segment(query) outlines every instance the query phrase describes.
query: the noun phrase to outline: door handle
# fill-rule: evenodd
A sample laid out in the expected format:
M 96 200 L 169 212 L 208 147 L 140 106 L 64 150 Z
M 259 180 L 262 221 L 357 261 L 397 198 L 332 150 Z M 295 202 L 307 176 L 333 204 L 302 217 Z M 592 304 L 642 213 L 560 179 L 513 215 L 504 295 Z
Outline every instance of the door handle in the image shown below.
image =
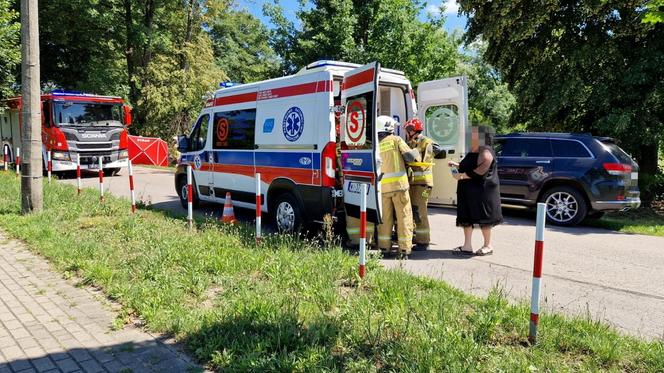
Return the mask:
M 536 164 L 549 164 L 552 162 L 549 160 L 539 160 L 541 161 L 536 161 Z

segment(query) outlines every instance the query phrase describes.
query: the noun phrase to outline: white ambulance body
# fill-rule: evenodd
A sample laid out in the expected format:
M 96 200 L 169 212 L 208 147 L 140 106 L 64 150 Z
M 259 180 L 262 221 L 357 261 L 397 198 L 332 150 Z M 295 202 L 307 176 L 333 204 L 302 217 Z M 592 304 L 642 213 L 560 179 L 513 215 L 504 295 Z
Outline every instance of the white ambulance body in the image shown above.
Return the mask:
M 306 223 L 322 221 L 324 214 L 333 214 L 345 210 L 353 216 L 359 216 L 359 193 L 361 183 L 369 183 L 368 219 L 378 222 L 380 214 L 380 166 L 375 119 L 378 115 L 390 115 L 402 123 L 416 115 L 417 109 L 410 83 L 402 72 L 381 68 L 377 62 L 363 66 L 335 61 L 318 61 L 307 66 L 295 75 L 217 90 L 206 104 L 189 135 L 179 137 L 179 147 L 182 154 L 175 177 L 175 185 L 182 202 L 186 205 L 186 165 L 192 165 L 195 186 L 194 201 L 223 203 L 227 192 L 231 192 L 233 203 L 236 207 L 255 208 L 255 173 L 261 174 L 262 211 L 272 215 L 279 230 L 293 230 Z M 419 113 L 427 128 L 427 133 L 450 154 L 445 160 L 438 160 L 434 172 L 436 186 L 432 194 L 432 204 L 455 204 L 456 186 L 446 165 L 448 160 L 457 160 L 465 152 L 467 127 L 466 84 L 464 77 L 421 83 L 418 92 L 421 107 Z M 341 158 L 337 159 L 337 148 L 341 148 Z

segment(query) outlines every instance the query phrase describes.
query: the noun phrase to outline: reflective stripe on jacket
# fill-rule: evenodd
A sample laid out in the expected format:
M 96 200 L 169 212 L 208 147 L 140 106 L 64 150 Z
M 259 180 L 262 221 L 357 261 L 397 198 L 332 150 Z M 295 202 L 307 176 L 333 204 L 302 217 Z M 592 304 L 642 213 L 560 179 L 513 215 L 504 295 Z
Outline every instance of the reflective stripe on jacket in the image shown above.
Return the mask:
M 403 139 L 394 135 L 388 135 L 379 142 L 381 162 L 381 188 L 383 193 L 408 190 L 409 186 L 404 157 L 410 160 L 420 161 L 419 154 L 415 151 L 411 150 Z
M 411 169 L 411 174 L 409 178 L 410 185 L 425 185 L 433 188 L 433 173 L 432 168 L 434 161 L 434 156 L 433 147 L 434 141 L 424 135 L 418 134 L 415 138 L 408 142 L 408 145 L 412 148 L 417 150 L 421 157 L 422 162 L 409 163 L 408 165 Z

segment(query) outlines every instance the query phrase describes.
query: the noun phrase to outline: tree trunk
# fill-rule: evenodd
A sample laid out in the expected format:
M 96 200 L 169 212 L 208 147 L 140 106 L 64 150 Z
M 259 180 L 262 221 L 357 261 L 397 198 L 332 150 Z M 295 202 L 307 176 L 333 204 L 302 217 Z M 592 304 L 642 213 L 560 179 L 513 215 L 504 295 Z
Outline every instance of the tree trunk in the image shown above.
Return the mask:
M 40 73 L 38 9 L 38 0 L 21 0 L 22 78 L 22 127 L 23 133 L 22 137 L 23 161 L 21 167 L 21 200 L 22 214 L 28 214 L 34 212 L 39 212 L 43 210 L 42 169 L 41 112 Z
M 136 72 L 135 55 L 135 39 L 133 25 L 133 14 L 131 0 L 124 0 L 124 11 L 126 34 L 126 41 L 125 56 L 127 65 L 128 83 L 130 91 L 128 95 L 132 105 L 136 106 L 139 99 L 140 95 L 135 79 Z

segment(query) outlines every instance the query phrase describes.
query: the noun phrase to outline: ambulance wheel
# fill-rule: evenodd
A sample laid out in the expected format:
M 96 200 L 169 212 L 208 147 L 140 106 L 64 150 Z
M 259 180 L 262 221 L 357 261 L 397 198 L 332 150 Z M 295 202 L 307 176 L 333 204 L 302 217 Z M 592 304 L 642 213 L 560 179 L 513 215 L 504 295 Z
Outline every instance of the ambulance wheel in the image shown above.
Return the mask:
M 182 207 L 186 209 L 188 206 L 188 195 L 187 197 L 188 190 L 186 181 L 186 177 L 180 177 L 178 180 L 178 184 L 177 191 Z M 192 202 L 193 208 L 197 208 L 199 205 L 199 201 L 196 185 L 194 180 L 194 184 L 192 185 L 193 195 Z
M 299 230 L 302 224 L 302 214 L 300 206 L 295 197 L 290 193 L 283 193 L 277 197 L 272 209 L 274 218 L 275 224 L 280 232 L 295 232 Z

